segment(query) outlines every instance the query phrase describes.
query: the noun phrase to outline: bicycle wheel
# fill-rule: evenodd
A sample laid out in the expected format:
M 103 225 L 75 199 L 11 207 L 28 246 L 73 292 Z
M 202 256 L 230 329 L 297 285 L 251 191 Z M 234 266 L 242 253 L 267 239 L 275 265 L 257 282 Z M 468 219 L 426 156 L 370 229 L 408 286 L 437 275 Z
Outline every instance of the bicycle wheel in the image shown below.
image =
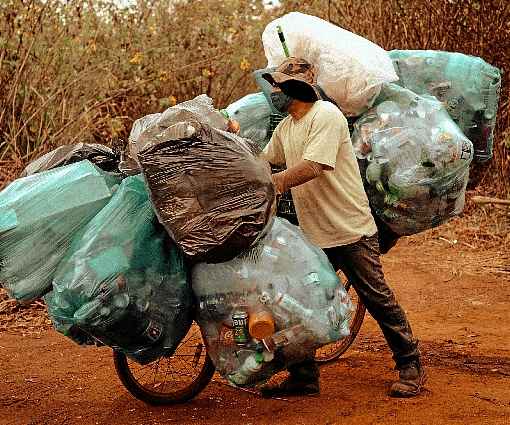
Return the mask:
M 195 397 L 205 388 L 212 378 L 215 368 L 208 354 L 198 325 L 194 322 L 185 337 L 172 356 L 162 357 L 155 361 L 143 366 L 131 360 L 122 352 L 114 351 L 113 355 L 116 372 L 125 388 L 135 397 L 149 404 L 156 405 L 163 405 L 183 403 Z
M 354 289 L 350 283 L 346 282 L 344 285 L 346 290 L 350 296 L 355 309 L 355 311 L 351 318 L 350 325 L 350 332 L 349 336 L 340 340 L 326 345 L 316 350 L 315 361 L 320 364 L 328 363 L 337 359 L 343 354 L 344 354 L 354 341 L 362 325 L 366 310 L 365 306 L 358 297 Z

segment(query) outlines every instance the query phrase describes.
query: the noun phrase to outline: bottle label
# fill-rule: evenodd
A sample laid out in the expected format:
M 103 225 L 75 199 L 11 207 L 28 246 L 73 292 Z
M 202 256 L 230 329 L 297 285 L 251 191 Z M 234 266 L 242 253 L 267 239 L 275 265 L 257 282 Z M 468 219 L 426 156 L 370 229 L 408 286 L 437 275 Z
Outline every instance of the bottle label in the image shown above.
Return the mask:
M 149 340 L 153 343 L 157 342 L 161 337 L 163 333 L 163 326 L 156 322 L 151 320 L 148 326 L 143 335 Z

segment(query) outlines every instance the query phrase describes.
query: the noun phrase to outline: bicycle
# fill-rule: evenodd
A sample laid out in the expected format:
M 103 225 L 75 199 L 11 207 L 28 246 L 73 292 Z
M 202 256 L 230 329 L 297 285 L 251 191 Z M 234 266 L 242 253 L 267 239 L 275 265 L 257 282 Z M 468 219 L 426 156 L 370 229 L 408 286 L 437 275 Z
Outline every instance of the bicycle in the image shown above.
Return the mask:
M 143 367 L 128 359 L 126 355 L 119 351 L 114 351 L 114 362 L 117 374 L 125 387 L 135 397 L 149 404 L 156 405 L 166 405 L 183 403 L 190 400 L 200 393 L 212 379 L 215 371 L 215 367 L 207 353 L 206 346 L 198 326 L 195 321 L 186 336 L 173 354 L 167 357 L 163 357 Z M 336 360 L 344 354 L 353 343 L 362 325 L 366 311 L 366 307 L 359 299 L 350 283 L 341 279 L 355 307 L 350 324 L 350 335 L 336 342 L 324 346 L 316 351 L 315 359 L 317 363 L 324 364 Z M 281 196 L 278 200 L 277 215 L 288 220 L 294 225 L 298 225 L 296 213 L 290 192 Z M 163 378 L 164 382 L 169 375 L 178 377 L 168 384 L 159 380 L 159 375 L 162 361 L 166 366 Z M 138 373 L 144 371 L 143 375 Z M 169 366 L 172 370 L 168 371 Z
M 191 400 L 201 392 L 213 378 L 215 367 L 207 353 L 206 346 L 197 323 L 193 322 L 190 330 L 176 350 L 171 356 L 164 356 L 153 362 L 143 366 L 129 359 L 124 353 L 114 350 L 113 354 L 115 369 L 123 385 L 134 397 L 151 405 L 164 405 L 179 404 Z M 345 353 L 354 341 L 362 325 L 366 309 L 364 305 L 352 295 L 352 287 L 347 281 L 345 285 L 356 306 L 351 320 L 349 336 L 336 342 L 324 346 L 317 350 L 315 359 L 317 363 L 324 364 L 336 360 Z

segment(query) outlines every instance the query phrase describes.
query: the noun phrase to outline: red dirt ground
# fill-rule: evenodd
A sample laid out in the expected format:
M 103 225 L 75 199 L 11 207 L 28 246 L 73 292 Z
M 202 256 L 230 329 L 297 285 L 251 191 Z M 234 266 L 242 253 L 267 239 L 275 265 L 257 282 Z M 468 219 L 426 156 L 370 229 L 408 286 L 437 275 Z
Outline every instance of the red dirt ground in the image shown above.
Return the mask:
M 109 348 L 81 348 L 50 329 L 24 336 L 8 331 L 0 332 L 0 424 L 108 424 L 112 425 L 193 424 L 315 424 L 510 424 L 510 263 L 491 270 L 486 259 L 500 254 L 442 240 L 409 239 L 401 242 L 384 260 L 386 275 L 408 313 L 415 332 L 422 342 L 422 350 L 429 377 L 426 393 L 414 399 L 396 400 L 387 397 L 387 389 L 395 376 L 390 355 L 374 321 L 367 317 L 357 341 L 341 360 L 322 369 L 320 397 L 290 398 L 286 400 L 264 400 L 253 394 L 225 386 L 216 378 L 193 402 L 171 407 L 150 407 L 134 399 L 121 385 L 116 376 Z

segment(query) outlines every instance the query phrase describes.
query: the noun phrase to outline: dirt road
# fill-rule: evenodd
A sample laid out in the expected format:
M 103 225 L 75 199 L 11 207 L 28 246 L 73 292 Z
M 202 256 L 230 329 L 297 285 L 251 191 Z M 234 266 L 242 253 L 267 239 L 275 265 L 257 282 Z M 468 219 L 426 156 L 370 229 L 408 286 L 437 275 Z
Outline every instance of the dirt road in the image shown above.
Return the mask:
M 429 376 L 427 391 L 418 398 L 409 400 L 393 400 L 385 394 L 395 376 L 390 355 L 373 320 L 366 319 L 357 342 L 341 360 L 322 369 L 320 397 L 290 398 L 286 400 L 264 400 L 250 393 L 232 389 L 215 380 L 194 401 L 177 407 L 157 408 L 147 406 L 131 397 L 120 384 L 114 372 L 110 350 L 106 348 L 81 348 L 51 330 L 25 336 L 4 332 L 0 334 L 0 424 L 109 424 L 113 425 L 192 424 L 315 424 L 510 424 L 510 265 L 495 270 L 487 266 L 487 259 L 500 254 L 436 240 L 423 241 L 412 239 L 400 243 L 384 260 L 387 277 L 407 311 L 415 332 L 422 342 L 422 349 Z

